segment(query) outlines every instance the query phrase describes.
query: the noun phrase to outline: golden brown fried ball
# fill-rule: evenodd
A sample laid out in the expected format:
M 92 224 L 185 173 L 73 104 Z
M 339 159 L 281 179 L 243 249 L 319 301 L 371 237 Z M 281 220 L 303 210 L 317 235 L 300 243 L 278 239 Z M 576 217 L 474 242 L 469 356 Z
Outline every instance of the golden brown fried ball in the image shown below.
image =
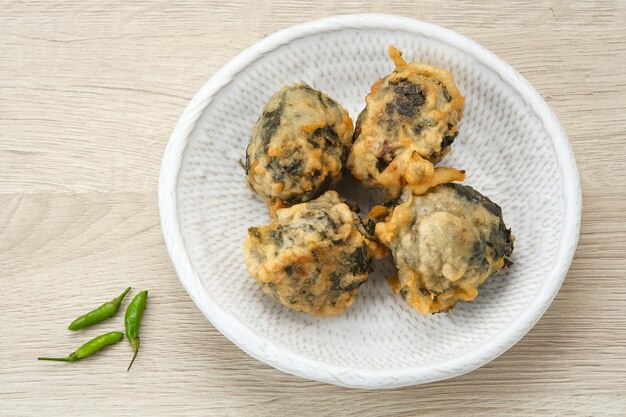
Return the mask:
M 394 46 L 390 46 L 389 53 L 396 66 L 393 73 L 377 81 L 366 98 L 366 106 L 357 119 L 353 145 L 346 165 L 355 177 L 369 187 L 387 188 L 393 195 L 398 195 L 404 186 L 412 188 L 414 194 L 421 194 L 434 185 L 464 179 L 464 172 L 451 168 L 433 166 L 448 153 L 458 131 L 457 124 L 461 118 L 464 99 L 460 94 L 449 71 L 428 65 L 406 62 Z
M 375 229 L 376 237 L 390 248 L 399 272 L 398 276 L 389 280 L 394 292 L 399 293 L 408 304 L 423 315 L 450 310 L 458 300 L 472 301 L 478 294 L 477 287 L 491 275 L 511 265 L 509 258 L 513 250 L 514 237 L 503 222 L 501 208 L 471 187 L 453 183 L 436 186 L 422 196 L 414 196 L 408 189 L 403 192 L 398 204 L 384 222 L 378 223 Z
M 368 238 L 374 230 L 367 231 L 359 219 L 334 191 L 329 191 L 317 199 L 277 211 L 274 219 L 270 225 L 249 228 L 244 245 L 244 261 L 250 273 L 265 293 L 286 307 L 318 316 L 337 315 L 351 305 L 360 287 L 368 278 L 371 257 L 380 258 L 384 249 Z
M 246 153 L 246 163 L 247 181 L 249 188 L 263 198 L 268 204 L 271 212 L 286 205 L 308 201 L 320 195 L 341 178 L 343 165 L 347 158 L 352 139 L 353 124 L 346 110 L 333 99 L 301 82 L 294 85 L 285 87 L 271 97 L 254 126 Z

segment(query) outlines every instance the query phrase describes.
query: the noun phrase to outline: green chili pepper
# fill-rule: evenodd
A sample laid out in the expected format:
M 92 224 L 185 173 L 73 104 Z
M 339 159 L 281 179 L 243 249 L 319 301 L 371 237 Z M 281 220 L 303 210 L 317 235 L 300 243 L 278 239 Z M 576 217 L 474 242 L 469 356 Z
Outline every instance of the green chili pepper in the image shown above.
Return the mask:
M 126 310 L 125 317 L 125 324 L 126 336 L 134 351 L 133 357 L 127 369 L 128 372 L 134 362 L 137 355 L 140 343 L 139 334 L 139 328 L 140 324 L 146 304 L 148 295 L 148 291 L 140 291 L 129 304 Z
M 89 341 L 77 349 L 77 350 L 66 357 L 62 358 L 57 358 L 39 357 L 38 360 L 57 361 L 73 362 L 82 359 L 95 353 L 107 346 L 119 342 L 124 336 L 122 332 L 110 332 L 99 336 Z
M 68 329 L 73 331 L 85 328 L 100 322 L 113 315 L 117 312 L 124 298 L 131 289 L 129 286 L 121 295 L 108 302 L 105 303 L 96 309 L 79 317 L 68 326 Z

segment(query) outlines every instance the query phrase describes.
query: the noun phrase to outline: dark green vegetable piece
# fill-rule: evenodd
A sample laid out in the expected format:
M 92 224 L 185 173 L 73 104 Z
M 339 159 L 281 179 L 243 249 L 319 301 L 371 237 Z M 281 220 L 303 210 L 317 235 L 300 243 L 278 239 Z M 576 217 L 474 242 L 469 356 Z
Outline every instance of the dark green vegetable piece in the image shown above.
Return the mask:
M 124 298 L 131 289 L 131 287 L 127 287 L 121 295 L 108 302 L 105 303 L 96 309 L 79 317 L 68 326 L 68 329 L 73 331 L 85 328 L 98 323 L 115 314 L 118 310 Z
M 57 361 L 73 362 L 82 359 L 95 353 L 107 346 L 117 343 L 123 338 L 124 334 L 121 332 L 110 332 L 99 336 L 89 341 L 77 349 L 77 350 L 66 357 L 62 358 L 57 358 L 39 357 L 38 360 Z
M 134 351 L 133 357 L 127 369 L 128 372 L 134 362 L 137 355 L 140 343 L 139 334 L 139 327 L 146 305 L 148 295 L 148 291 L 142 291 L 136 295 L 127 307 L 125 317 L 125 325 L 126 335 Z

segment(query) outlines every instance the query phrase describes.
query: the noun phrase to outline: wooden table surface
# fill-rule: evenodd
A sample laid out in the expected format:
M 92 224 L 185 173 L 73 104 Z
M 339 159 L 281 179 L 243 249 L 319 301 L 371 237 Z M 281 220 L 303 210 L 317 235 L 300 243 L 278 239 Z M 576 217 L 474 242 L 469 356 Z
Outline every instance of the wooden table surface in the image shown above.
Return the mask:
M 1 1 L 0 22 L 0 290 L 0 415 L 14 416 L 355 415 L 523 415 L 626 416 L 626 110 L 626 2 L 571 1 L 531 2 L 434 1 L 415 3 L 408 1 L 237 2 L 165 1 L 17 2 Z M 359 12 L 395 13 L 440 24 L 474 39 L 510 63 L 535 86 L 558 115 L 572 143 L 582 179 L 584 202 L 581 236 L 576 256 L 561 291 L 545 316 L 517 345 L 485 367 L 452 380 L 409 388 L 379 392 L 339 388 L 286 375 L 247 356 L 211 326 L 182 288 L 171 265 L 160 231 L 156 190 L 161 157 L 172 128 L 191 97 L 210 76 L 236 54 L 272 32 L 297 23 L 334 14 Z M 129 286 L 152 291 L 142 330 L 142 350 L 131 372 L 125 373 L 130 353 L 126 341 L 85 362 L 72 364 L 36 362 L 37 355 L 69 353 L 83 341 L 107 329 L 122 329 L 122 314 L 99 327 L 72 335 L 65 329 L 72 318 Z

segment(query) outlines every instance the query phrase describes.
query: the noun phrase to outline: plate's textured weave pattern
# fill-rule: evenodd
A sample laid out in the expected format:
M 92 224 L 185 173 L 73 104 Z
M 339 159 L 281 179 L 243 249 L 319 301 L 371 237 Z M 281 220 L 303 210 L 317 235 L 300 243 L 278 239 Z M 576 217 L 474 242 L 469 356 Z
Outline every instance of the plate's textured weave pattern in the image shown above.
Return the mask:
M 577 172 L 567 140 L 553 114 L 525 80 L 489 52 L 457 34 L 432 25 L 392 16 L 359 15 L 326 19 L 283 31 L 250 48 L 222 69 L 194 98 L 173 134 L 165 154 L 160 185 L 160 204 L 165 238 L 179 277 L 198 305 L 221 331 L 252 355 L 286 371 L 340 385 L 367 387 L 391 387 L 426 382 L 458 375 L 482 365 L 508 348 L 529 330 L 553 299 L 567 270 L 577 242 L 581 203 Z M 340 101 L 355 120 L 372 83 L 395 68 L 386 53 L 388 45 L 394 43 L 409 61 L 419 61 L 449 69 L 466 100 L 458 137 L 449 156 L 441 164 L 467 170 L 466 182 L 502 206 L 505 221 L 517 237 L 512 268 L 486 281 L 474 303 L 459 303 L 452 313 L 421 317 L 390 291 L 385 278 L 394 269 L 390 261 L 379 262 L 351 308 L 338 317 L 316 318 L 286 309 L 265 296 L 247 274 L 242 258 L 242 245 L 248 226 L 268 223 L 267 207 L 247 189 L 238 158 L 243 158 L 251 129 L 267 99 L 282 86 L 303 80 Z M 343 196 L 359 201 L 365 208 L 375 201 L 375 193 L 366 194 L 348 180 L 338 186 Z

